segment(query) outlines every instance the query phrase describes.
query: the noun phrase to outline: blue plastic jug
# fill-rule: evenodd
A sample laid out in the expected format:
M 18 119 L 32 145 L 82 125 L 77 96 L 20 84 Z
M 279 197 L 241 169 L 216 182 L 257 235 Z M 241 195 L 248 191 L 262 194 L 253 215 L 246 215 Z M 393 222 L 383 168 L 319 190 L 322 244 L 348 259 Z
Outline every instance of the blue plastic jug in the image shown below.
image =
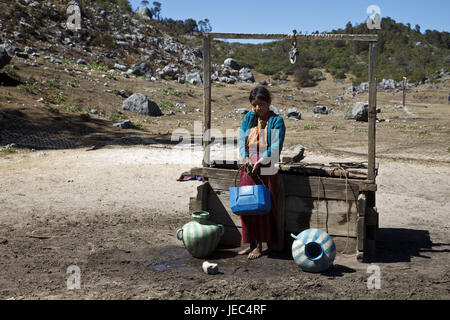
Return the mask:
M 271 199 L 270 190 L 263 185 L 250 185 L 246 186 L 236 187 L 229 188 L 230 194 L 230 207 L 233 213 L 241 216 L 250 215 L 255 215 L 266 214 L 271 211 Z

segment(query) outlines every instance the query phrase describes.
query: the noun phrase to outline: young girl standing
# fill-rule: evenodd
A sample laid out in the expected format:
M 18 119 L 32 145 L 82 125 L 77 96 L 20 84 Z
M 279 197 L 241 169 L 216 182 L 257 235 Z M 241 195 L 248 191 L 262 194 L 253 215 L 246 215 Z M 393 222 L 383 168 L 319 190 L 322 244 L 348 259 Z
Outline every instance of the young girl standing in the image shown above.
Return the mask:
M 258 86 L 251 91 L 249 99 L 254 110 L 247 113 L 242 122 L 239 132 L 239 137 L 238 142 L 241 159 L 243 163 L 240 170 L 240 186 L 249 185 L 263 184 L 270 190 L 271 196 L 271 213 L 260 215 L 241 216 L 243 243 L 250 243 L 249 247 L 239 252 L 239 254 L 248 254 L 248 259 L 255 259 L 260 257 L 262 253 L 262 243 L 276 243 L 279 239 L 278 231 L 277 208 L 277 170 L 274 170 L 275 163 L 279 161 L 279 158 L 283 145 L 286 128 L 282 117 L 269 109 L 272 101 L 270 92 L 264 87 Z

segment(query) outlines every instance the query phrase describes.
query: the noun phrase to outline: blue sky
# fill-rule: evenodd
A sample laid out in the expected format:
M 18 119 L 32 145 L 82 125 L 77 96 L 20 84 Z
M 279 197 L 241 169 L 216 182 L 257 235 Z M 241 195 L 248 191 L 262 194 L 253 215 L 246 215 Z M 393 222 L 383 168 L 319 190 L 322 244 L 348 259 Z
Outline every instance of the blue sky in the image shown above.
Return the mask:
M 263 0 L 161 0 L 161 16 L 179 20 L 191 18 L 197 21 L 207 18 L 209 19 L 214 32 L 257 33 L 291 33 L 293 29 L 307 34 L 315 31 L 324 32 L 339 28 L 344 28 L 348 20 L 354 24 L 365 22 L 368 16 L 366 10 L 371 4 L 380 7 L 382 17 L 390 17 L 398 22 L 409 23 L 413 26 L 419 23 L 422 32 L 428 29 L 450 32 L 450 0 L 372 0 L 368 1 L 362 0 L 277 0 L 273 1 Z M 140 5 L 141 0 L 131 0 L 131 4 L 134 10 Z M 150 8 L 154 1 L 150 1 Z

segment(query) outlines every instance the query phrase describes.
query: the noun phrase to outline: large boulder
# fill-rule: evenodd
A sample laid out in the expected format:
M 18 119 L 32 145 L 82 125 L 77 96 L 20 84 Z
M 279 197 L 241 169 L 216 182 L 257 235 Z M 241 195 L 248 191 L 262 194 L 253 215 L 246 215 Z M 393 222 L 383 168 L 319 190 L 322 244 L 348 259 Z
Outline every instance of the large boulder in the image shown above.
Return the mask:
M 255 82 L 254 76 L 251 70 L 252 69 L 246 68 L 241 68 L 239 71 L 239 78 L 241 81 L 248 82 Z
M 0 69 L 4 67 L 6 65 L 11 61 L 11 57 L 9 55 L 7 51 L 6 45 L 2 44 L 1 46 L 0 44 Z
M 123 109 L 128 110 L 140 114 L 152 116 L 159 116 L 163 115 L 162 111 L 154 101 L 143 94 L 139 93 L 135 93 L 132 95 L 123 102 Z
M 239 71 L 241 68 L 240 66 L 235 60 L 231 58 L 227 58 L 223 63 L 225 67 L 230 67 L 231 69 Z
M 364 102 L 356 102 L 354 106 L 351 113 L 350 114 L 346 114 L 344 117 L 345 120 L 353 119 L 357 121 L 361 121 L 368 122 L 368 103 Z
M 152 19 L 152 14 L 149 8 L 145 6 L 140 6 L 136 12 L 137 15 L 142 18 L 147 20 Z

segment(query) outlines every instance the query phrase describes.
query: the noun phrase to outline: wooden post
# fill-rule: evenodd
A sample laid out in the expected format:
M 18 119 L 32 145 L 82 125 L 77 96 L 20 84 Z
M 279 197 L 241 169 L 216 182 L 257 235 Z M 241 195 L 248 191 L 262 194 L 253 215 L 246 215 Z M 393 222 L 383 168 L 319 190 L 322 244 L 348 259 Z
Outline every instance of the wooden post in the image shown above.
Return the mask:
M 204 167 L 208 167 L 210 163 L 210 152 L 209 148 L 210 140 L 211 118 L 211 70 L 210 53 L 211 35 L 204 35 L 203 42 L 203 75 L 204 97 L 203 122 L 203 147 L 204 155 L 202 163 Z
M 403 77 L 403 96 L 402 103 L 403 107 L 405 107 L 406 93 L 406 82 L 407 78 L 405 77 Z
M 377 42 L 370 42 L 369 47 L 369 95 L 368 118 L 368 180 L 374 183 L 375 181 L 375 167 L 376 125 L 376 103 L 377 85 L 375 71 L 376 66 L 377 50 Z
M 360 194 L 358 197 L 357 204 L 358 208 L 357 229 L 357 259 L 361 261 L 364 259 L 365 247 L 365 240 L 366 236 L 365 231 L 366 223 L 365 219 L 367 207 L 366 197 L 365 194 Z

